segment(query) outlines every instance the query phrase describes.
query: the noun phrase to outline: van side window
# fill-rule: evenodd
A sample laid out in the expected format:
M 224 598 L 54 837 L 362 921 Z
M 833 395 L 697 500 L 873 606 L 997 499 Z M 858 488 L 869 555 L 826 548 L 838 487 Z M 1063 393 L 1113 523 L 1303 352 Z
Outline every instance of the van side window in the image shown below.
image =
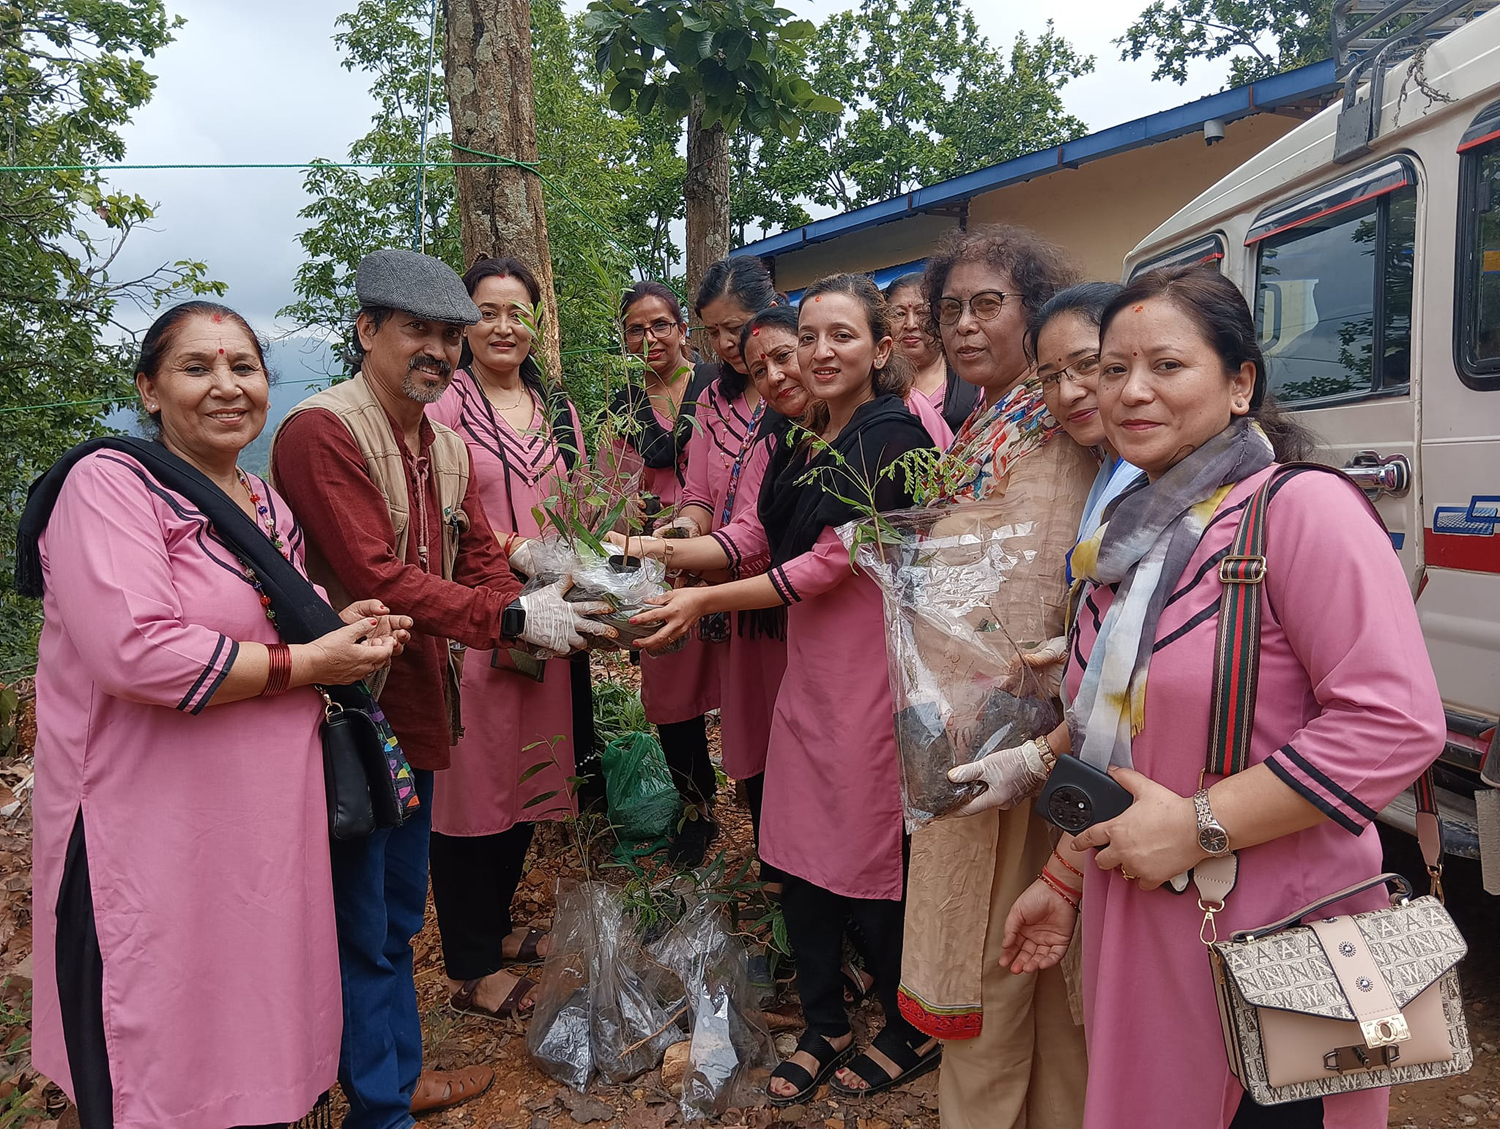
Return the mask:
M 1196 264 L 1220 269 L 1225 255 L 1225 241 L 1220 233 L 1214 232 L 1207 236 L 1173 249 L 1140 264 L 1131 271 L 1130 278 L 1131 282 L 1148 271 L 1160 268 Z
M 1415 255 L 1416 175 L 1410 163 L 1398 158 L 1261 214 L 1245 242 L 1257 246 L 1256 322 L 1259 340 L 1268 361 L 1270 390 L 1285 403 L 1312 407 L 1322 402 L 1405 392 L 1410 380 L 1412 294 Z
M 1465 383 L 1477 389 L 1500 389 L 1500 135 L 1500 119 L 1484 130 L 1485 122 L 1476 122 L 1480 135 L 1461 146 L 1459 248 L 1459 292 L 1455 307 L 1458 372 Z

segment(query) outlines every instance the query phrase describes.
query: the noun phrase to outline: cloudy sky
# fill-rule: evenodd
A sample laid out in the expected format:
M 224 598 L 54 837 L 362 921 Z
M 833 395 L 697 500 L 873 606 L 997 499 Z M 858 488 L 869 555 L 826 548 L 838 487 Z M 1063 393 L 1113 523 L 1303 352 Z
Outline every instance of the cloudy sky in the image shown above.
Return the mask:
M 129 163 L 296 163 L 316 157 L 342 159 L 350 141 L 366 132 L 374 106 L 366 94 L 367 76 L 343 70 L 331 39 L 337 14 L 353 7 L 353 0 L 169 0 L 169 8 L 188 19 L 177 40 L 149 64 L 158 77 L 156 95 L 125 131 Z M 117 171 L 110 179 L 118 189 L 137 192 L 160 205 L 153 230 L 134 232 L 118 267 L 122 275 L 142 274 L 164 262 L 200 258 L 229 288 L 225 298 L 264 332 L 276 332 L 275 312 L 294 298 L 290 284 L 300 260 L 298 210 L 306 203 L 299 172 L 290 170 Z M 1225 62 L 1200 67 L 1186 86 L 1151 82 L 1148 63 L 1122 63 L 1110 41 L 1120 35 L 1145 0 L 1045 0 L 1028 4 L 970 0 L 981 25 L 992 42 L 1008 44 L 1019 30 L 1039 35 L 1048 17 L 1079 50 L 1097 56 L 1096 72 L 1067 86 L 1063 96 L 1068 109 L 1096 130 L 1210 94 L 1222 85 Z M 785 5 L 815 20 L 853 4 L 854 0 L 782 0 Z

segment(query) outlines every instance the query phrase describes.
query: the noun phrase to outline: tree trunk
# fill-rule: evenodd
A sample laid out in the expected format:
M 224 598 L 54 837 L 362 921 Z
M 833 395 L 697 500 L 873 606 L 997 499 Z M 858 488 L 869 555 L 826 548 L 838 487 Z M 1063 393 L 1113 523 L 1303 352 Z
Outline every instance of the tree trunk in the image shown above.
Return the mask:
M 529 0 L 445 0 L 446 21 L 445 72 L 454 140 L 468 148 L 525 162 L 538 161 Z M 542 290 L 542 337 L 535 347 L 543 367 L 553 380 L 561 379 L 558 315 L 542 183 L 533 172 L 511 166 L 480 166 L 466 169 L 462 164 L 455 170 L 465 266 L 484 256 L 510 256 L 533 268 Z M 486 159 L 455 150 L 455 161 L 481 161 Z
M 730 235 L 729 138 L 720 123 L 707 131 L 702 128 L 702 106 L 695 100 L 689 115 L 687 129 L 687 169 L 684 185 L 686 224 L 686 296 L 690 305 L 695 301 L 698 286 L 708 266 L 728 255 Z

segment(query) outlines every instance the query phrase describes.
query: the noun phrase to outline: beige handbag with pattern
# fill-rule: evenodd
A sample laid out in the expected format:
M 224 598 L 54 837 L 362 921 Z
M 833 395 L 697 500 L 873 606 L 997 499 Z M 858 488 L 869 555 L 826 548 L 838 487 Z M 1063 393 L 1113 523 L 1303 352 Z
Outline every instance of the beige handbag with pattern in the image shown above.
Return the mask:
M 1337 892 L 1279 921 L 1208 946 L 1231 1070 L 1258 1104 L 1266 1105 L 1449 1076 L 1469 1070 L 1473 1057 L 1463 1010 L 1456 967 L 1467 946 L 1444 906 L 1433 896 L 1413 898 L 1406 879 L 1390 872 Z M 1387 881 L 1398 889 L 1388 909 L 1297 924 L 1327 906 Z

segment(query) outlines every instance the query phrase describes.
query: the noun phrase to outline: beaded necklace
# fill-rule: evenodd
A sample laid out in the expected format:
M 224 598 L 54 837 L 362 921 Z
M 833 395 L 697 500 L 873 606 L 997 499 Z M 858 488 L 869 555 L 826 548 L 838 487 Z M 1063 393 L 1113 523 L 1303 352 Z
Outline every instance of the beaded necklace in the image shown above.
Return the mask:
M 258 520 L 272 544 L 283 557 L 289 561 L 291 557 L 267 504 L 261 495 L 255 491 L 244 471 L 236 466 L 236 475 L 239 483 L 250 499 L 256 511 Z M 277 620 L 270 598 L 265 591 L 257 574 L 244 558 L 239 557 L 246 581 L 256 590 L 266 618 L 274 624 Z

